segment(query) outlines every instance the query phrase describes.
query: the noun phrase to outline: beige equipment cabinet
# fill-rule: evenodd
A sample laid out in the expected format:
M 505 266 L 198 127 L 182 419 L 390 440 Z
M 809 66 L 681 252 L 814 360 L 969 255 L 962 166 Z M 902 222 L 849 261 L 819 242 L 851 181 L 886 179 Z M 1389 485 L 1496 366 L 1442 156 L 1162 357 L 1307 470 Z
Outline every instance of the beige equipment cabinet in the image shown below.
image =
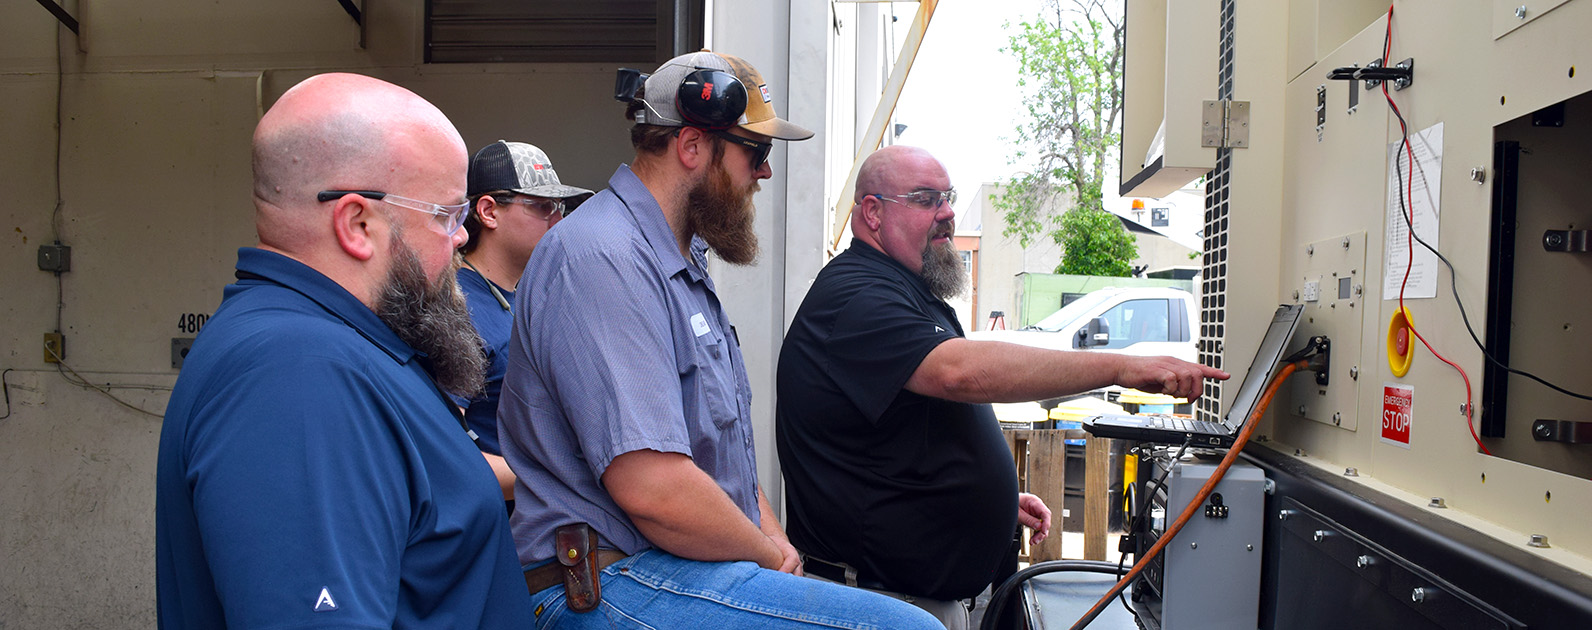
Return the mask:
M 1535 439 L 1538 419 L 1592 422 L 1592 405 L 1516 376 L 1491 374 L 1456 305 L 1455 288 L 1476 335 L 1495 349 L 1509 348 L 1509 363 L 1581 394 L 1592 393 L 1592 299 L 1592 252 L 1545 252 L 1545 231 L 1558 230 L 1583 250 L 1592 217 L 1585 195 L 1592 163 L 1592 1 L 1394 1 L 1389 61 L 1414 60 L 1413 83 L 1390 94 L 1409 125 L 1441 157 L 1416 163 L 1416 206 L 1438 205 L 1434 245 L 1454 264 L 1454 276 L 1434 259 L 1411 274 L 1431 282 L 1420 298 L 1410 282 L 1404 302 L 1422 336 L 1469 375 L 1471 398 L 1459 373 L 1414 340 L 1408 373 L 1396 374 L 1386 354 L 1405 253 L 1388 237 L 1398 204 L 1389 157 L 1402 132 L 1380 88 L 1326 77 L 1335 67 L 1364 66 L 1382 55 L 1389 5 L 1361 0 L 1129 0 L 1122 194 L 1155 194 L 1174 167 L 1186 181 L 1204 176 L 1207 193 L 1201 320 L 1201 359 L 1243 376 L 1266 317 L 1278 303 L 1304 303 L 1307 317 L 1294 346 L 1313 334 L 1331 338 L 1331 366 L 1325 386 L 1304 372 L 1281 390 L 1246 453 L 1280 479 L 1269 504 L 1268 575 L 1260 627 L 1313 627 L 1336 614 L 1355 627 L 1422 627 L 1411 618 L 1453 628 L 1454 619 L 1489 619 L 1478 627 L 1592 627 L 1592 445 Z M 1213 99 L 1232 116 L 1233 104 L 1247 103 L 1245 145 L 1205 146 L 1189 121 Z M 1384 437 L 1384 389 L 1412 388 L 1407 444 Z M 1294 580 L 1290 564 L 1347 571 L 1341 584 Z M 1376 550 L 1399 568 L 1375 581 L 1353 554 Z M 1284 513 L 1309 515 L 1326 534 L 1294 540 Z M 1198 413 L 1219 413 L 1236 388 L 1212 385 Z M 1140 161 L 1160 131 L 1165 146 L 1158 174 Z M 1435 588 L 1420 580 L 1445 582 L 1446 605 L 1408 589 Z M 1402 602 L 1384 609 L 1366 602 L 1357 588 Z M 1492 455 L 1483 454 L 1466 425 L 1470 408 L 1476 430 Z M 1494 151 L 1507 142 L 1520 147 L 1507 164 Z M 1287 616 L 1303 611 L 1327 615 L 1307 624 Z M 1320 556 L 1308 561 L 1290 551 L 1309 548 Z M 1318 602 L 1302 604 L 1306 588 Z

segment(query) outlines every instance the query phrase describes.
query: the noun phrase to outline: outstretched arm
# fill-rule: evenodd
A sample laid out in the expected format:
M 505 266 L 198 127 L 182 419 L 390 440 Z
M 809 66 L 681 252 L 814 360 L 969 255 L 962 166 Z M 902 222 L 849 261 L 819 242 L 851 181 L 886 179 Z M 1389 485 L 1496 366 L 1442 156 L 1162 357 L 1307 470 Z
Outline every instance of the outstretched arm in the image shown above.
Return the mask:
M 1145 357 L 1097 352 L 1049 350 L 1002 342 L 958 338 L 944 341 L 926 356 L 906 384 L 906 389 L 922 395 L 968 403 L 1023 402 L 1074 394 L 1114 384 L 1153 393 L 1162 393 L 1192 400 L 1201 396 L 1203 378 L 1226 379 L 1229 375 L 1223 371 L 1165 356 Z

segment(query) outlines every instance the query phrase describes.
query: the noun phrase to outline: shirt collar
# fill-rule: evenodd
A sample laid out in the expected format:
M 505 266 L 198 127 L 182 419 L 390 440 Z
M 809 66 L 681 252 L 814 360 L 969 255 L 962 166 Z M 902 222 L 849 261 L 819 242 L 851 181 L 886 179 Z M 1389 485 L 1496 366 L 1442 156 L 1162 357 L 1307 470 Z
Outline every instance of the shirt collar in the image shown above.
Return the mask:
M 394 331 L 367 306 L 341 286 L 318 271 L 292 258 L 270 251 L 254 248 L 240 248 L 238 254 L 239 283 L 226 288 L 224 297 L 229 298 L 246 288 L 246 283 L 256 279 L 274 283 L 301 294 L 347 324 L 362 336 L 401 363 L 406 364 L 420 353 L 399 338 Z
M 913 272 L 898 261 L 873 246 L 854 237 L 846 251 L 855 253 L 872 265 L 891 271 L 905 282 L 916 289 L 921 295 L 930 300 L 943 302 L 929 288 L 925 280 L 918 274 Z
M 686 259 L 681 255 L 675 235 L 665 219 L 663 211 L 655 198 L 628 166 L 621 164 L 609 181 L 609 187 L 630 213 L 642 236 L 652 249 L 663 270 L 671 276 L 683 270 L 690 270 L 693 276 L 697 275 L 696 269 L 686 264 Z M 700 258 L 702 254 L 698 253 L 698 246 L 705 253 L 706 245 L 698 236 L 693 236 L 691 246 L 693 258 Z

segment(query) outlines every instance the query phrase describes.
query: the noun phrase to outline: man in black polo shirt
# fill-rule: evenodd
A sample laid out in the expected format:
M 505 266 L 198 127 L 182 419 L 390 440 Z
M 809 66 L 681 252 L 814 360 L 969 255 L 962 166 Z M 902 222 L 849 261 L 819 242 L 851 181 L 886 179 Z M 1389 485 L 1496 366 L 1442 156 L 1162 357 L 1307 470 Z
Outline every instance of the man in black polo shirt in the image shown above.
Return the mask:
M 793 320 L 778 360 L 776 438 L 787 487 L 787 533 L 805 557 L 807 574 L 894 595 L 930 611 L 952 630 L 968 627 L 967 600 L 989 586 L 1006 554 L 1019 519 L 1041 539 L 1048 534 L 1050 511 L 1036 496 L 1018 494 L 1014 465 L 989 403 L 1030 401 L 1095 389 L 1113 384 L 1193 399 L 1200 396 L 1203 378 L 1227 379 L 1225 372 L 1170 358 L 1046 350 L 998 342 L 966 340 L 952 308 L 943 300 L 963 293 L 968 281 L 953 243 L 954 197 L 945 168 L 923 149 L 892 145 L 869 156 L 859 172 L 851 225 L 855 240 L 820 272 Z

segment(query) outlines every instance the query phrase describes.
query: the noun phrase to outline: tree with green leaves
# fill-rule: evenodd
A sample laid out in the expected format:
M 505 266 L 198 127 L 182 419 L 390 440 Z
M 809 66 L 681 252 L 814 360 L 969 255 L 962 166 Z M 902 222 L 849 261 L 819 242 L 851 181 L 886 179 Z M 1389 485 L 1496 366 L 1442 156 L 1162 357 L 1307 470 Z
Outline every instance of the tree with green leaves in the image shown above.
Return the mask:
M 1061 0 L 1049 0 L 1040 16 L 1018 23 L 1006 49 L 1019 60 L 1019 86 L 1025 95 L 1026 115 L 1017 128 L 1015 163 L 1030 161 L 1034 170 L 1008 178 L 993 203 L 1006 219 L 1005 236 L 1017 236 L 1023 248 L 1044 236 L 1063 246 L 1063 260 L 1056 273 L 1119 276 L 1131 275 L 1130 261 L 1137 256 L 1136 240 L 1102 204 L 1102 191 L 1108 167 L 1115 165 L 1120 140 L 1119 123 L 1122 110 L 1122 75 L 1124 32 L 1123 6 L 1120 0 L 1071 0 L 1065 7 Z

